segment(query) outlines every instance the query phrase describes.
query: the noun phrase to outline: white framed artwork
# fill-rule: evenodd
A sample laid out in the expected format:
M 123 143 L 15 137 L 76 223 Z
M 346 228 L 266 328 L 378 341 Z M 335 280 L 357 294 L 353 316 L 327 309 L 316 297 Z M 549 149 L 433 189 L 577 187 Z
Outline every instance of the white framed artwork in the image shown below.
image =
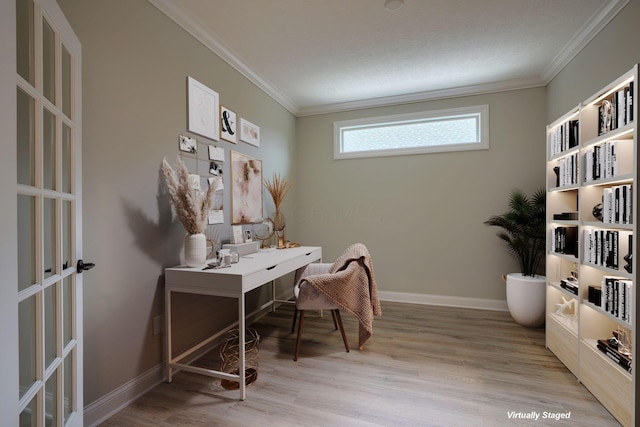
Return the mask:
M 188 125 L 189 131 L 213 140 L 218 140 L 219 130 L 219 94 L 191 77 L 188 77 Z
M 247 120 L 241 117 L 241 121 L 240 128 L 241 126 L 240 135 L 240 139 L 245 142 L 258 147 L 260 146 L 260 138 L 259 136 L 260 132 L 260 128 Z
M 221 105 L 220 110 L 220 138 L 233 143 L 237 143 L 237 132 L 236 113 Z

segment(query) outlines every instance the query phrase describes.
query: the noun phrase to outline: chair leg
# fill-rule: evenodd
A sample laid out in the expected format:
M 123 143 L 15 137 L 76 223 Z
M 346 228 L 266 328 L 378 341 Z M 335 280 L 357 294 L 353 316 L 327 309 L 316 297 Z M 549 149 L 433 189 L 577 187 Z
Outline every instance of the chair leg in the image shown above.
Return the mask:
M 294 312 L 293 319 L 292 323 L 291 334 L 293 334 L 295 330 L 296 322 L 298 314 L 298 310 L 297 307 L 294 307 Z
M 298 331 L 295 350 L 294 361 L 298 360 L 300 344 L 301 340 L 301 334 L 303 323 L 304 316 L 304 312 L 303 310 L 299 310 L 299 318 L 300 316 L 298 327 Z
M 336 330 L 338 330 L 338 326 L 335 313 L 334 310 L 331 310 L 332 317 L 335 329 Z
M 348 343 L 344 329 L 340 314 L 338 309 L 334 309 L 336 310 L 332 310 L 332 312 L 335 312 L 335 319 L 336 319 L 340 329 L 341 333 L 345 346 L 346 352 L 350 352 L 350 351 Z

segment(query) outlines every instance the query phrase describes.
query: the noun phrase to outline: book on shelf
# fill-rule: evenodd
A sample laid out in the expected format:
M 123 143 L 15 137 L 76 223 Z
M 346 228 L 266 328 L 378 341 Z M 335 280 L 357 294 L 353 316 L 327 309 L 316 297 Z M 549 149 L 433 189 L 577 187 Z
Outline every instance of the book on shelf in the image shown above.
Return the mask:
M 589 286 L 588 289 L 588 301 L 596 306 L 601 307 L 602 299 L 602 289 L 598 287 L 593 286 Z
M 558 160 L 557 166 L 553 169 L 556 174 L 556 181 L 557 187 L 561 187 L 579 184 L 580 170 L 578 152 Z
M 578 212 L 563 212 L 559 214 L 554 214 L 553 217 L 554 220 L 562 220 L 566 221 L 571 220 L 578 220 Z
M 560 282 L 560 287 L 575 295 L 579 295 L 579 283 L 575 281 L 571 281 L 563 279 Z
M 569 120 L 555 127 L 550 134 L 550 151 L 552 156 L 560 154 L 577 146 L 579 141 L 579 120 Z
M 631 224 L 632 214 L 632 184 L 623 184 L 610 187 L 604 188 L 602 198 L 602 223 L 619 224 Z
M 606 276 L 602 280 L 602 287 L 600 308 L 615 317 L 631 324 L 632 320 L 632 281 L 630 280 Z
M 631 358 L 625 355 L 620 353 L 617 348 L 610 344 L 608 340 L 599 339 L 597 342 L 597 348 L 609 358 L 628 372 L 631 373 L 632 371 L 632 362 Z
M 555 253 L 571 255 L 578 257 L 578 231 L 577 227 L 555 227 L 553 234 L 552 246 Z
M 586 229 L 583 233 L 583 249 L 584 253 L 583 260 L 588 263 L 597 265 L 617 270 L 619 269 L 619 231 L 611 230 Z

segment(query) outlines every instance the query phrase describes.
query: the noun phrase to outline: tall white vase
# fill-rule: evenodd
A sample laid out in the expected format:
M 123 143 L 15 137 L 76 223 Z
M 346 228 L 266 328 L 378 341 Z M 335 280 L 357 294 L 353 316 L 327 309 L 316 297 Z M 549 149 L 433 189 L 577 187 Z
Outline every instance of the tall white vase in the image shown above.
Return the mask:
M 184 246 L 185 254 L 185 264 L 189 267 L 195 268 L 203 266 L 206 261 L 207 250 L 206 243 L 206 235 L 202 234 L 189 234 L 185 236 Z

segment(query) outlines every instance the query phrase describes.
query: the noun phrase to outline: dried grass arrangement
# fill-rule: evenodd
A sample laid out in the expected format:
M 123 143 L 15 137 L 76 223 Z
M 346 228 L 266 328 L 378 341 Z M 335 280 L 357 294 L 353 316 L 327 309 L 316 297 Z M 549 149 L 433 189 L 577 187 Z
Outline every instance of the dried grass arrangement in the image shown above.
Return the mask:
M 273 199 L 276 211 L 280 211 L 280 206 L 285 196 L 291 188 L 293 186 L 287 181 L 286 177 L 281 177 L 279 174 L 275 173 L 273 175 L 272 181 L 264 180 L 264 184 Z
M 178 217 L 188 234 L 199 234 L 204 233 L 207 223 L 208 215 L 213 203 L 213 195 L 217 186 L 215 182 L 210 184 L 206 192 L 196 189 L 191 181 L 189 172 L 186 167 L 183 161 L 178 157 L 175 171 L 167 161 L 163 158 L 162 169 L 169 192 L 172 204 Z

